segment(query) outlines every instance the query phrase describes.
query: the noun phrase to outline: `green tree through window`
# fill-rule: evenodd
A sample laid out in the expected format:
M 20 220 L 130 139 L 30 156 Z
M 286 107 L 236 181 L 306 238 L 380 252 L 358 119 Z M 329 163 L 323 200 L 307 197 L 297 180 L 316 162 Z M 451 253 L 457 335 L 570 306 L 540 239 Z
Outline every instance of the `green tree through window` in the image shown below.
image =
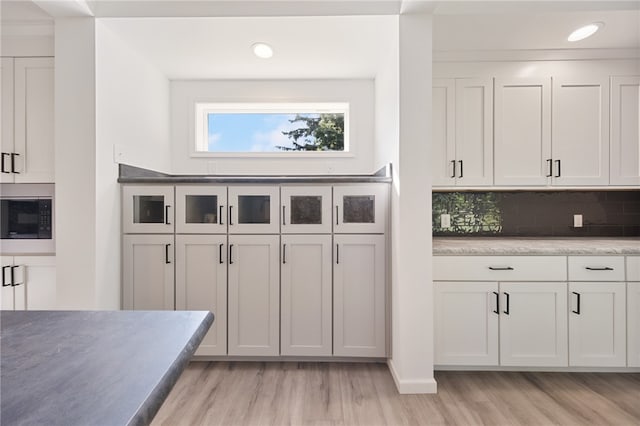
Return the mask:
M 285 151 L 344 151 L 344 114 L 321 113 L 316 116 L 296 114 L 295 118 L 289 121 L 292 123 L 301 123 L 301 127 L 288 131 L 281 132 L 292 140 L 293 147 L 277 146 L 278 149 Z

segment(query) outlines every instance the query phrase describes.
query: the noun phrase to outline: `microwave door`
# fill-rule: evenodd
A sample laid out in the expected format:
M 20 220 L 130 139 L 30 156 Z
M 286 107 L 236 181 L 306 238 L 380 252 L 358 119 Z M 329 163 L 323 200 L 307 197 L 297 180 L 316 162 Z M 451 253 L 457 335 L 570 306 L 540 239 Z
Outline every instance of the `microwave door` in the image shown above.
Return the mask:
M 39 200 L 35 199 L 26 199 L 14 200 L 2 200 L 2 220 L 1 239 L 39 239 L 40 206 Z

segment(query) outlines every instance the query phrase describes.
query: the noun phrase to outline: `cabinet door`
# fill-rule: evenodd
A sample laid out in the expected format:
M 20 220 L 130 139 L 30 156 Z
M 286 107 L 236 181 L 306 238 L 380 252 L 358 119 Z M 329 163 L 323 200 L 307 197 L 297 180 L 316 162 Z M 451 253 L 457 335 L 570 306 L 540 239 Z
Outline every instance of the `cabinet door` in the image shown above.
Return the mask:
M 18 154 L 15 160 L 16 168 L 15 183 L 54 182 L 54 58 L 16 58 L 15 63 L 15 143 L 14 152 Z
M 0 174 L 0 183 L 10 183 L 14 182 L 14 175 L 11 171 L 11 159 L 10 155 L 14 150 L 14 62 L 13 58 L 1 58 L 0 61 L 1 96 L 0 113 L 1 124 L 0 129 L 0 144 L 2 156 L 1 160 L 2 171 Z
M 566 283 L 537 282 L 533 283 L 519 282 L 520 283 L 500 283 L 500 289 L 502 293 L 500 323 L 500 364 L 504 366 L 568 366 L 567 321 L 567 287 Z
M 570 309 L 569 318 L 569 365 L 585 367 L 621 367 L 626 366 L 626 314 L 625 283 L 603 283 L 569 282 Z
M 610 185 L 640 185 L 640 136 L 639 132 L 640 100 L 640 77 L 611 77 L 611 156 Z
M 331 276 L 332 266 L 331 235 L 282 235 L 281 287 L 281 355 L 310 356 L 330 356 L 332 352 L 332 280 Z
M 551 78 L 541 78 L 537 79 L 495 79 L 495 185 L 546 185 L 550 183 L 552 161 L 551 156 Z
M 498 354 L 499 295 L 497 282 L 434 282 L 435 310 L 435 364 L 446 365 L 497 366 L 499 361 Z
M 123 310 L 174 310 L 174 235 L 123 235 Z
M 12 286 L 11 269 L 13 265 L 13 256 L 0 256 L 0 263 L 2 267 L 2 286 L 0 290 L 0 310 L 14 310 L 14 287 Z
M 388 191 L 388 185 L 382 184 L 334 186 L 334 212 L 335 216 L 333 228 L 335 233 L 384 233 L 387 225 Z
M 37 310 L 52 310 L 57 308 L 56 269 L 56 260 L 55 256 L 16 256 L 14 259 L 14 264 L 19 267 L 16 270 L 16 282 L 22 284 L 16 288 L 15 297 L 16 309 Z
M 330 186 L 286 186 L 281 188 L 282 216 L 281 230 L 283 234 L 296 233 L 314 234 L 327 233 L 331 233 L 332 213 L 331 209 L 332 203 L 331 195 L 332 191 Z
M 609 181 L 609 83 L 607 78 L 600 78 L 570 81 L 553 78 L 552 113 L 552 157 L 554 162 L 553 181 L 554 185 L 607 185 Z
M 175 285 L 177 310 L 203 310 L 213 312 L 215 318 L 213 324 L 205 336 L 195 355 L 226 355 L 227 351 L 227 239 L 226 235 L 176 235 L 176 276 Z
M 457 166 L 455 160 L 455 80 L 451 79 L 434 79 L 433 83 L 432 102 L 432 150 L 431 154 L 432 160 L 431 164 L 432 170 L 432 182 L 433 186 L 451 186 L 455 185 L 457 175 L 454 170 Z
M 236 187 L 229 187 L 228 191 L 229 197 L 229 233 L 242 234 L 276 234 L 280 232 L 279 211 L 280 206 L 279 195 L 279 188 L 274 186 L 238 186 Z
M 227 190 L 226 186 L 176 186 L 176 233 L 213 234 L 227 234 L 227 222 L 226 218 L 227 206 Z
M 627 325 L 628 331 L 627 335 L 628 341 L 628 367 L 640 367 L 640 282 L 629 282 L 627 285 Z
M 124 233 L 174 233 L 174 186 L 130 185 L 125 185 L 122 189 L 122 193 L 123 227 Z
M 228 291 L 228 355 L 267 356 L 277 356 L 279 352 L 279 246 L 279 235 L 229 235 L 228 269 L 229 278 Z
M 456 81 L 455 106 L 455 117 L 456 163 L 457 185 L 466 186 L 493 185 L 493 92 L 491 79 L 460 79 Z
M 385 250 L 385 237 L 381 235 L 335 235 L 334 288 L 334 318 L 333 335 L 335 356 L 386 357 L 385 302 L 386 293 Z

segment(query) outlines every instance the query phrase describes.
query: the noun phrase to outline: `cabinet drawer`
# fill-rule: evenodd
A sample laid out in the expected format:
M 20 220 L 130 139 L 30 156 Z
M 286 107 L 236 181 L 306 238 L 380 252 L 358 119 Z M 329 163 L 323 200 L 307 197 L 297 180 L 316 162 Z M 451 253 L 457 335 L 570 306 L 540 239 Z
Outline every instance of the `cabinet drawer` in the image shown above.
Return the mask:
M 568 261 L 569 281 L 625 281 L 624 264 L 624 256 L 569 256 Z
M 626 276 L 627 281 L 640 281 L 640 256 L 627 256 L 627 269 Z
M 566 258 L 562 256 L 433 256 L 433 279 L 437 281 L 447 281 L 451 280 L 464 281 L 563 281 L 567 280 L 566 265 Z

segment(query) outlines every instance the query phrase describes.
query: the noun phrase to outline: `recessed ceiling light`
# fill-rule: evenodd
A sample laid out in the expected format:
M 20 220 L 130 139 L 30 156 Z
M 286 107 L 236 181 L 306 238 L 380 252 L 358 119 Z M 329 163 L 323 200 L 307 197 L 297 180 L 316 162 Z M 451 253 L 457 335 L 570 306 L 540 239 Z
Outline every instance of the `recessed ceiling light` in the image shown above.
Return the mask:
M 573 42 L 582 40 L 589 37 L 598 31 L 605 24 L 601 22 L 596 22 L 584 26 L 573 31 L 568 37 L 568 41 Z
M 252 48 L 254 53 L 257 57 L 265 59 L 270 58 L 273 56 L 273 50 L 271 46 L 266 43 L 261 42 L 257 42 L 252 45 Z

